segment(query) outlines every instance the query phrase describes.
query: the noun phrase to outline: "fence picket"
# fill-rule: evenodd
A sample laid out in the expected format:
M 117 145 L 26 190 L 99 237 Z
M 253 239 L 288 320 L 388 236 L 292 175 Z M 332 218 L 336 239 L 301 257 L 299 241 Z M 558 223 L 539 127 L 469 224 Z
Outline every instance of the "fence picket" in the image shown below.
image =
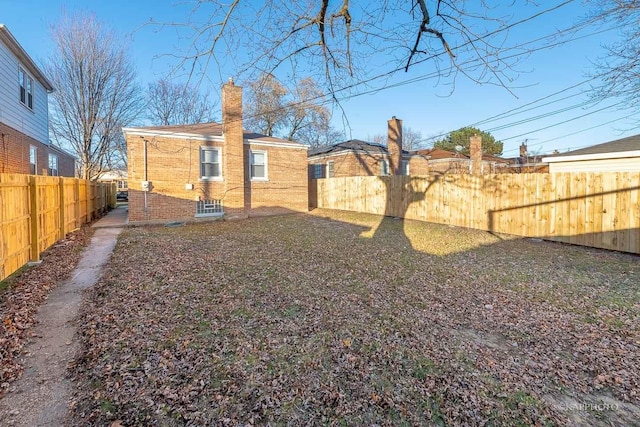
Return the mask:
M 310 206 L 364 212 L 488 230 L 500 233 L 532 237 L 635 253 L 640 253 L 640 173 L 591 172 L 587 173 L 529 174 L 505 174 L 477 176 L 466 175 L 415 177 L 394 176 L 384 177 L 357 177 L 311 180 L 310 184 L 313 189 L 310 193 L 316 200 L 310 200 Z

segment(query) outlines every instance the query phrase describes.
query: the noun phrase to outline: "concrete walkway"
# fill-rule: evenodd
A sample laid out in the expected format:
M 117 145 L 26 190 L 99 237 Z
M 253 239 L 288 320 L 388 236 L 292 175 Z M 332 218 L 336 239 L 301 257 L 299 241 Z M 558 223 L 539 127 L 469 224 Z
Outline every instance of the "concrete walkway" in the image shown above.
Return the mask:
M 102 274 L 103 267 L 108 261 L 117 241 L 118 236 L 127 222 L 128 212 L 125 206 L 113 210 L 91 226 L 96 229 L 92 238 L 71 278 L 54 289 L 38 312 L 37 325 L 33 331 L 35 337 L 25 347 L 25 371 L 23 376 L 10 387 L 7 394 L 0 401 L 0 425 L 23 426 L 58 426 L 64 423 L 73 386 L 67 378 L 67 364 L 72 361 L 79 345 L 75 340 L 76 326 L 73 321 L 77 316 L 82 300 L 82 291 L 96 283 Z

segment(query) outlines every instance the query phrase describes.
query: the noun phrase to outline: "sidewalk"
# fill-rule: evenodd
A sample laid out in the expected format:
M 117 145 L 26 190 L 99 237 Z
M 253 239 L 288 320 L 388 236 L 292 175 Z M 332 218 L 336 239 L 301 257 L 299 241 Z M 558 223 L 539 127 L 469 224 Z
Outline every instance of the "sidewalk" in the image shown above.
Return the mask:
M 128 223 L 128 205 L 123 205 L 116 208 L 111 211 L 105 216 L 97 221 L 92 225 L 92 228 L 118 228 L 126 226 Z
M 67 366 L 73 359 L 78 349 L 78 344 L 75 340 L 76 328 L 74 322 L 82 302 L 82 294 L 83 290 L 94 285 L 102 275 L 104 265 L 107 263 L 116 244 L 118 236 L 128 221 L 128 211 L 125 205 L 113 210 L 92 225 L 96 230 L 80 261 L 69 279 L 52 290 L 46 302 L 40 307 L 37 318 L 38 322 L 33 331 L 35 338 L 25 346 L 24 375 L 10 387 L 9 391 L 0 402 L 0 424 L 15 426 L 63 426 L 72 394 L 72 384 L 67 378 Z

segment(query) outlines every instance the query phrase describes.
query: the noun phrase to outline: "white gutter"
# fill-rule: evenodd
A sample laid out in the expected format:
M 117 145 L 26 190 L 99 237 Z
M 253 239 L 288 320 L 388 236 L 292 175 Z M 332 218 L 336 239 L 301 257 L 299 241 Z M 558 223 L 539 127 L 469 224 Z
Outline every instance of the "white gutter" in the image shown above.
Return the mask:
M 542 158 L 542 162 L 547 163 L 578 161 L 599 160 L 606 159 L 627 158 L 640 157 L 640 150 L 634 150 L 632 151 L 614 152 L 578 155 L 558 156 L 550 157 L 546 157 Z
M 169 131 L 155 130 L 147 130 L 135 128 L 122 128 L 123 133 L 126 134 L 154 137 L 167 137 L 181 139 L 187 139 L 210 142 L 224 142 L 224 137 L 216 135 L 207 135 L 187 133 L 178 133 Z M 244 144 L 249 144 L 276 147 L 303 149 L 308 150 L 309 146 L 299 143 L 291 143 L 283 141 L 268 141 L 257 139 L 243 139 Z

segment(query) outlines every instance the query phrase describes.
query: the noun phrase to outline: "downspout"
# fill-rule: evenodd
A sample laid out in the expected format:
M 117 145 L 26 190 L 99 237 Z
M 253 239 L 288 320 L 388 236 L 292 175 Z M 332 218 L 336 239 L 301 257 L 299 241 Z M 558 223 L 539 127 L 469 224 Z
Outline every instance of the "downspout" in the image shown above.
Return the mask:
M 144 146 L 143 165 L 144 177 L 143 181 L 148 181 L 147 170 L 147 139 L 143 137 L 143 143 L 144 141 L 143 148 Z M 147 220 L 149 220 L 148 207 L 148 190 L 144 190 L 144 209 L 145 215 Z

